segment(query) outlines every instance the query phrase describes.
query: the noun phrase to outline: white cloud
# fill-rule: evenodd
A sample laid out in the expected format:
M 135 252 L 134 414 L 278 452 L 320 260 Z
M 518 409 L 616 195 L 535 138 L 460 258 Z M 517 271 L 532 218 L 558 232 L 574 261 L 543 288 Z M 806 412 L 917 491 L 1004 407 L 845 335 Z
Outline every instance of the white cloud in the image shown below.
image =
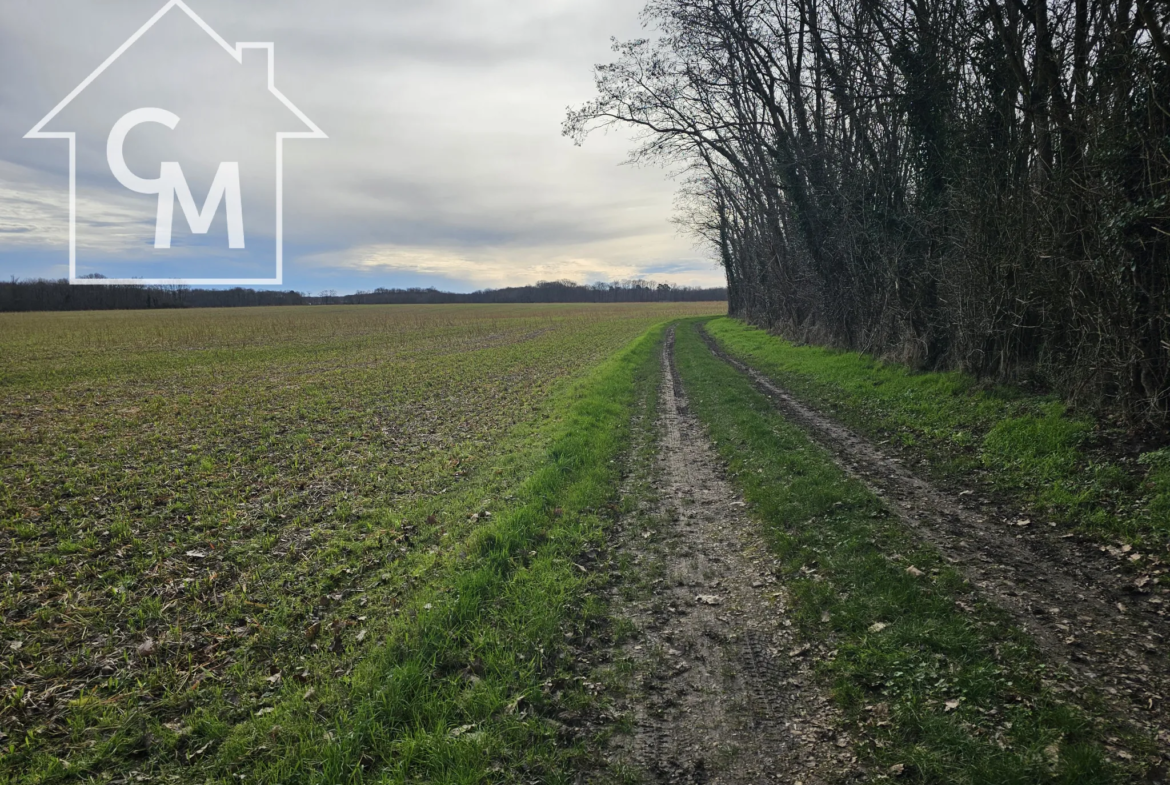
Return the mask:
M 0 252 L 20 250 L 59 250 L 67 260 L 69 235 L 68 183 L 63 177 L 58 183 L 44 182 L 46 178 L 22 166 L 0 161 Z M 143 225 L 141 208 L 118 198 L 93 199 L 78 196 L 78 251 L 107 255 L 130 255 L 143 252 L 142 235 L 153 232 L 153 225 Z
M 454 247 L 374 245 L 321 255 L 312 261 L 319 264 L 365 273 L 397 272 L 437 277 L 468 283 L 477 288 L 490 288 L 534 283 L 538 281 L 568 279 L 579 282 L 610 281 L 642 277 L 664 282 L 694 286 L 719 286 L 723 284 L 723 274 L 710 262 L 694 258 L 650 264 L 646 259 L 643 237 L 635 241 L 621 240 L 587 244 L 570 248 L 559 245 L 524 247 Z

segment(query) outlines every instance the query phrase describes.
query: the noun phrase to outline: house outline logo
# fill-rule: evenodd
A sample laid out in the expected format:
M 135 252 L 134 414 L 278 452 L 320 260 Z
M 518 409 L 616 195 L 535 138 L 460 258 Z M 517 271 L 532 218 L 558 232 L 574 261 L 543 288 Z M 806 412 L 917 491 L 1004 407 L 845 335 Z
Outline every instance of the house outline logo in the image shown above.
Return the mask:
M 70 216 L 69 239 L 69 283 L 75 285 L 179 285 L 274 286 L 283 284 L 283 164 L 284 142 L 288 139 L 328 139 L 327 135 L 275 86 L 275 44 L 271 42 L 239 42 L 233 47 L 182 0 L 169 0 L 161 9 L 25 135 L 25 139 L 64 139 L 69 141 L 69 206 Z M 270 279 L 240 278 L 137 278 L 125 279 L 103 278 L 77 278 L 77 132 L 51 132 L 42 130 L 164 17 L 174 9 L 182 11 L 234 60 L 243 66 L 244 51 L 256 49 L 268 51 L 268 90 L 310 130 L 306 131 L 276 133 L 276 221 L 275 225 L 276 275 Z

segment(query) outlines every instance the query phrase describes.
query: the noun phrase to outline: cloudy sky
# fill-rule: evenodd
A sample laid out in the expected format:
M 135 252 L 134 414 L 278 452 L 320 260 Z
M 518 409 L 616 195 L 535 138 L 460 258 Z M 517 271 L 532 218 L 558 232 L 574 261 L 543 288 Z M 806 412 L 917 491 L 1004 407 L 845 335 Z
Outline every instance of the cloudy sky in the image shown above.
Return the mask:
M 190 0 L 190 8 L 228 42 L 275 42 L 277 87 L 330 138 L 285 142 L 285 288 L 311 291 L 423 285 L 462 290 L 564 278 L 585 282 L 641 277 L 692 285 L 720 285 L 723 277 L 708 255 L 672 223 L 675 183 L 661 170 L 622 165 L 632 140 L 622 133 L 597 134 L 579 148 L 559 134 L 566 109 L 592 97 L 592 65 L 610 60 L 609 39 L 643 36 L 637 0 Z M 275 133 L 306 130 L 266 89 L 267 54 L 250 50 L 239 65 L 190 19 L 175 8 L 44 129 L 78 133 L 78 273 L 99 272 L 114 277 L 271 277 L 273 266 Z M 64 140 L 26 140 L 23 136 L 164 5 L 164 0 L 3 0 L 0 4 L 0 277 L 65 277 L 68 269 L 68 145 Z M 173 249 L 153 248 L 158 197 L 130 192 L 114 179 L 107 161 L 107 140 L 118 117 L 143 106 L 164 108 L 183 119 L 174 130 L 151 124 L 132 131 L 123 150 L 128 166 L 140 178 L 157 178 L 161 161 L 179 161 L 199 208 L 222 161 L 240 163 L 248 250 L 230 252 L 222 206 L 206 236 L 192 236 L 179 206 L 175 208 Z

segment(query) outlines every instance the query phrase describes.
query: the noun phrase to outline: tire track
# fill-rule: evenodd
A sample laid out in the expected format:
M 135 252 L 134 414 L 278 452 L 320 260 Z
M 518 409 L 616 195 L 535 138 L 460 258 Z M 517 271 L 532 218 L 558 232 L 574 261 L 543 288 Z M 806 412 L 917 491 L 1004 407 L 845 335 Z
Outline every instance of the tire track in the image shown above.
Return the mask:
M 971 508 L 918 477 L 866 439 L 794 398 L 768 377 L 723 351 L 706 331 L 700 328 L 703 340 L 714 354 L 742 373 L 785 415 L 831 452 L 837 465 L 878 495 L 903 522 L 933 545 L 992 601 L 1009 612 L 1053 662 L 1067 669 L 1075 677 L 1067 687 L 1074 694 L 1089 685 L 1105 698 L 1117 714 L 1158 739 L 1164 758 L 1170 753 L 1170 713 L 1165 700 L 1170 694 L 1170 666 L 1166 645 L 1170 629 L 1162 596 L 1138 594 L 1117 563 L 1108 561 L 1098 552 L 1036 526 L 1027 529 L 1011 524 L 1023 518 L 1005 510 Z
M 685 394 L 672 361 L 674 331 L 670 329 L 663 351 L 657 458 L 652 473 L 657 500 L 640 518 L 623 520 L 619 552 L 636 566 L 634 578 L 644 584 L 633 600 L 617 601 L 618 612 L 633 622 L 638 631 L 617 656 L 632 662 L 639 677 L 628 708 L 635 720 L 632 736 L 617 743 L 619 759 L 652 783 L 735 784 L 802 781 L 806 785 L 847 781 L 857 768 L 850 741 L 842 734 L 836 710 L 812 677 L 812 651 L 797 645 L 787 617 L 787 594 L 774 575 L 777 565 L 745 512 L 745 504 L 721 472 L 721 464 L 700 423 L 687 411 Z

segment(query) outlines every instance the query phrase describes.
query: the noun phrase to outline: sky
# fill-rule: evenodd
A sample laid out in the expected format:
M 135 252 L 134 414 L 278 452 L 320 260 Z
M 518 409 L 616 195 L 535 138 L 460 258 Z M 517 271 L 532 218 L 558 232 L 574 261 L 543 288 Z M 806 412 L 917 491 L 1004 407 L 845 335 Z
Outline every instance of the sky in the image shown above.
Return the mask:
M 685 285 L 723 285 L 723 277 L 711 254 L 673 222 L 676 182 L 660 168 L 625 165 L 634 137 L 621 131 L 595 134 L 579 147 L 559 133 L 566 112 L 593 97 L 593 65 L 611 60 L 610 40 L 644 37 L 637 0 L 186 0 L 191 10 L 227 42 L 273 42 L 275 87 L 328 139 L 287 139 L 283 153 L 284 289 L 349 292 L 384 287 L 434 286 L 456 292 L 566 278 L 584 283 L 639 277 Z M 77 133 L 77 273 L 130 278 L 272 278 L 276 271 L 276 134 L 311 130 L 267 89 L 268 54 L 246 49 L 241 65 L 180 9 L 175 7 L 45 126 L 44 131 Z M 165 5 L 165 0 L 4 0 L 0 5 L 0 276 L 60 278 L 69 275 L 69 146 L 66 140 L 23 137 Z M 198 213 L 225 161 L 237 164 L 247 247 L 230 249 L 226 198 L 205 234 L 194 234 L 180 200 L 131 190 L 114 176 L 109 141 L 118 120 L 141 108 L 164 109 L 178 119 L 174 129 L 152 121 L 132 127 L 119 150 L 133 176 L 155 182 L 165 162 L 177 162 Z M 154 247 L 161 202 L 172 204 L 172 248 Z

